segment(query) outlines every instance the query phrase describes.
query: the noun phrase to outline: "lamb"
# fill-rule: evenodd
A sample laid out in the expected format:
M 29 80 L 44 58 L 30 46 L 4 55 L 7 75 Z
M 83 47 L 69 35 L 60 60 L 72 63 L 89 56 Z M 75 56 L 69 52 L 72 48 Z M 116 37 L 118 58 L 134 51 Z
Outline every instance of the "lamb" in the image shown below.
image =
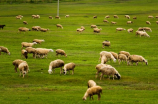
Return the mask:
M 127 29 L 121 28 L 116 28 L 116 32 L 118 31 L 122 31 Z
M 98 86 L 94 86 L 92 87 L 87 89 L 87 90 L 84 95 L 82 99 L 85 100 L 86 100 L 89 95 L 90 97 L 90 101 L 92 97 L 92 101 L 93 100 L 95 100 L 93 98 L 94 97 L 92 96 L 97 94 L 98 96 L 98 100 L 100 100 L 101 96 L 100 94 L 102 93 L 102 87 Z
M 146 21 L 146 25 L 147 24 L 151 25 L 150 21 Z
M 66 15 L 65 18 L 69 17 L 69 15 Z
M 35 58 L 35 53 L 36 49 L 31 47 L 27 47 L 25 50 L 28 52 L 26 53 L 33 53 L 33 58 Z
M 103 22 L 108 23 L 110 22 L 107 20 L 103 20 Z
M 114 15 L 114 18 L 120 18 L 116 15 Z
M 133 16 L 133 19 L 137 19 L 136 15 L 134 18 Z
M 102 48 L 106 47 L 104 46 L 110 47 L 111 43 L 110 45 L 110 41 L 106 40 L 102 42 Z
M 93 16 L 93 20 L 94 19 L 96 18 L 97 20 L 97 16 Z
M 121 51 L 117 54 L 125 54 L 127 57 L 127 59 L 130 54 L 129 52 L 125 51 Z
M 142 62 L 143 65 L 143 61 L 147 66 L 148 64 L 147 60 L 142 56 L 140 55 L 130 55 L 128 58 L 128 64 L 129 66 L 131 62 L 133 66 L 133 62 L 137 63 L 135 64 L 138 65 L 138 62 Z
M 70 70 L 72 70 L 72 76 L 74 73 L 74 69 L 76 65 L 74 64 L 76 63 L 71 63 L 73 62 L 65 64 L 63 70 L 65 72 L 63 72 L 66 76 L 67 70 L 69 73 L 70 75 Z
M 127 25 L 128 24 L 134 23 L 131 21 L 127 21 Z
M 17 72 L 17 69 L 20 64 L 21 63 L 26 61 L 23 60 L 17 59 L 15 60 L 11 63 L 15 66 L 14 70 L 15 68 L 15 72 Z
M 109 52 L 115 57 L 113 58 L 118 59 L 118 54 L 114 52 Z
M 56 24 L 57 28 L 62 28 L 63 30 L 63 26 L 60 24 Z
M 10 55 L 10 53 L 8 49 L 9 48 L 3 47 L 5 46 L 0 46 L 1 51 L 0 52 L 0 56 L 2 51 L 3 52 L 9 55 Z
M 40 44 L 46 40 L 41 39 L 43 40 L 39 39 L 34 39 L 33 42 L 35 42 L 39 44 Z
M 92 80 L 89 80 L 87 84 L 88 86 L 88 88 L 90 88 L 94 86 L 96 86 L 96 82 Z
M 97 28 L 97 26 L 95 25 L 91 25 L 91 28 Z
M 57 59 L 57 60 L 51 61 L 51 63 L 49 64 L 49 70 L 48 71 L 49 74 L 53 73 L 54 70 L 54 73 L 55 73 L 55 68 L 59 68 L 60 66 L 61 70 L 60 70 L 60 74 L 62 73 L 62 68 L 64 66 L 64 61 L 60 59 Z M 52 70 L 53 70 L 53 71 Z
M 127 56 L 124 54 L 119 54 L 118 57 L 119 65 L 122 60 L 123 63 L 123 61 L 127 62 Z
M 3 31 L 4 26 L 7 26 L 5 25 L 0 25 L 0 29 L 2 29 Z
M 56 19 L 60 19 L 60 17 L 59 16 L 55 16 Z
M 46 32 L 50 29 L 41 28 L 40 31 L 42 32 Z
M 63 55 L 66 57 L 67 57 L 67 56 L 64 50 L 60 49 L 57 49 L 56 52 L 56 56 L 58 56 L 58 54 Z
M 129 15 L 125 15 L 125 18 L 130 19 L 130 16 Z
M 20 63 L 18 67 L 20 71 L 20 77 L 22 73 L 23 75 L 23 79 L 26 73 L 27 74 L 29 70 L 29 67 L 26 61 L 21 63 Z
M 49 16 L 49 19 L 53 19 L 53 17 L 51 16 Z
M 22 42 L 21 44 L 22 46 L 21 50 L 23 47 L 31 47 L 36 44 L 38 44 L 36 42 L 30 43 L 26 42 Z
M 111 24 L 116 24 L 118 22 L 111 21 Z
M 154 18 L 154 17 L 150 15 L 150 16 L 147 17 L 149 18 Z
M 19 29 L 18 27 L 18 32 L 23 32 L 32 31 L 28 28 L 24 27 L 20 27 Z
M 49 49 L 41 48 L 36 48 L 35 51 L 35 58 L 38 56 L 36 55 L 40 56 L 44 56 L 41 58 L 44 58 L 46 56 L 47 59 L 47 55 L 49 52 L 53 52 L 53 49 Z
M 119 78 L 120 80 L 121 76 L 117 70 L 113 67 L 110 67 L 106 66 L 101 69 L 101 73 L 100 80 L 105 77 L 103 77 L 104 74 L 110 77 L 108 78 L 110 79 L 111 74 L 112 76 L 114 81 L 114 77 L 116 76 L 118 80 Z
M 134 29 L 130 28 L 127 30 L 129 34 L 130 33 L 132 32 L 133 34 L 133 30 Z
M 32 29 L 34 31 L 40 31 L 41 27 L 39 26 L 33 26 Z
M 22 51 L 21 49 L 21 54 L 22 52 L 21 57 L 23 56 L 27 59 L 28 58 L 28 54 L 26 50 L 24 48 Z
M 101 33 L 99 32 L 103 29 L 102 28 L 98 29 L 100 28 L 94 28 L 93 31 L 95 33 Z
M 116 61 L 116 60 L 113 55 L 109 52 L 105 51 L 101 51 L 100 53 L 100 57 L 99 60 L 104 56 L 106 56 L 107 59 L 112 59 L 115 63 Z
M 152 32 L 151 28 L 147 27 L 143 27 L 143 28 L 145 31 L 149 31 Z
M 106 18 L 110 18 L 110 16 L 108 15 L 106 16 L 104 17 Z
M 23 21 L 23 24 L 28 24 L 27 21 Z

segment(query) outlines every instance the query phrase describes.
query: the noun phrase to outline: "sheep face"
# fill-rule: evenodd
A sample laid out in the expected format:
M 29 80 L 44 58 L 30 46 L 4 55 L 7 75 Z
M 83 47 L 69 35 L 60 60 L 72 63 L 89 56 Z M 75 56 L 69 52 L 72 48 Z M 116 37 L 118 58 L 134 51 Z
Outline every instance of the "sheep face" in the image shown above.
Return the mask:
M 81 98 L 84 100 L 86 100 L 86 97 Z
M 23 73 L 25 76 L 27 72 L 25 71 L 23 71 Z
M 117 78 L 118 79 L 122 78 L 121 77 L 119 74 L 115 74 L 115 75 Z
M 52 70 L 50 68 L 48 71 L 49 74 L 52 74 Z
M 148 64 L 147 60 L 142 60 L 144 61 L 147 66 Z
M 67 70 L 63 69 L 64 76 L 65 74 L 66 76 Z

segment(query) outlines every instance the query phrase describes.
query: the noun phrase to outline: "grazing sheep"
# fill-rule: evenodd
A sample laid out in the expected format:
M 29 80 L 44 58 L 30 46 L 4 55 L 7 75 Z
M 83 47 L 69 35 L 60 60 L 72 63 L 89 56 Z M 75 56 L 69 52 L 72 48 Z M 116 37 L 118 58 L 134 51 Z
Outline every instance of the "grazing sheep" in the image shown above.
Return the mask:
M 5 25 L 0 25 L 0 29 L 2 29 L 3 31 L 4 26 L 7 26 Z
M 137 19 L 136 15 L 134 18 L 133 16 L 133 19 Z
M 101 60 L 101 64 L 106 64 L 106 63 L 108 60 L 106 56 L 102 56 L 100 60 Z
M 100 28 L 94 28 L 93 31 L 95 33 L 101 33 L 99 32 L 103 29 L 102 28 L 98 29 Z
M 59 16 L 55 16 L 56 19 L 60 19 L 60 17 Z
M 114 61 L 115 63 L 116 61 L 116 60 L 113 55 L 109 52 L 105 51 L 101 51 L 100 53 L 100 57 L 99 60 L 104 56 L 106 56 L 106 58 Z
M 64 50 L 60 49 L 57 49 L 56 52 L 56 56 L 58 56 L 58 54 L 63 55 L 66 57 L 67 57 L 67 56 Z
M 39 26 L 33 26 L 32 29 L 32 31 L 40 31 L 41 27 Z
M 32 31 L 28 28 L 24 27 L 20 27 L 19 29 L 18 27 L 18 32 L 23 32 Z
M 97 16 L 93 16 L 93 20 L 94 19 L 96 18 L 97 20 Z
M 100 81 L 103 77 L 104 79 L 104 74 L 110 77 L 108 78 L 110 79 L 111 74 L 113 78 L 114 81 L 114 79 L 115 75 L 118 80 L 119 78 L 120 80 L 121 76 L 117 70 L 113 67 L 106 66 L 101 69 L 101 72 Z
M 75 31 L 79 33 L 80 33 L 84 31 L 84 29 L 79 28 Z
M 121 51 L 117 54 L 125 54 L 127 57 L 127 59 L 130 54 L 129 52 L 125 51 Z
M 63 72 L 66 76 L 67 70 L 69 73 L 70 75 L 70 70 L 72 70 L 72 76 L 74 73 L 74 69 L 76 65 L 74 64 L 76 63 L 71 63 L 73 62 L 65 64 L 63 70 L 65 72 Z
M 118 22 L 111 21 L 111 24 L 116 24 Z
M 151 28 L 147 27 L 143 27 L 143 28 L 145 31 L 149 31 L 152 32 Z
M 53 17 L 51 16 L 49 16 L 49 19 L 53 19 Z
M 46 57 L 47 59 L 47 55 L 49 52 L 53 52 L 53 49 L 49 49 L 41 48 L 36 48 L 35 51 L 35 59 L 38 55 L 39 57 L 44 56 L 42 58 Z
M 41 28 L 40 31 L 42 32 L 46 32 L 50 29 Z
M 147 66 L 148 64 L 147 60 L 143 57 L 139 55 L 130 55 L 128 58 L 128 64 L 129 66 L 131 62 L 133 66 L 133 62 L 137 63 L 135 64 L 138 65 L 138 62 L 142 62 L 143 65 L 143 61 Z
M 155 16 L 155 18 L 158 18 L 158 16 Z
M 127 56 L 124 54 L 119 54 L 118 57 L 119 65 L 122 60 L 123 63 L 123 61 L 127 62 Z
M 60 70 L 60 74 L 62 73 L 62 68 L 64 66 L 64 61 L 60 59 L 57 59 L 57 60 L 51 61 L 51 63 L 49 64 L 49 70 L 48 71 L 49 74 L 53 73 L 54 70 L 54 73 L 55 73 L 55 68 L 58 68 L 59 67 L 61 68 L 61 70 Z M 52 70 L 53 70 L 53 71 Z
M 22 51 L 21 49 L 21 54 L 22 52 L 21 57 L 24 56 L 27 60 L 28 56 L 28 55 L 27 51 L 23 49 Z
M 130 28 L 127 30 L 129 34 L 130 33 L 132 32 L 133 34 L 133 30 L 134 29 Z
M 31 47 L 27 47 L 25 50 L 28 52 L 26 53 L 32 53 L 33 54 L 33 58 L 35 58 L 35 53 L 36 49 Z
M 85 27 L 83 26 L 81 26 L 81 29 L 85 30 Z
M 32 15 L 32 18 L 34 19 L 38 18 L 36 19 L 40 18 L 40 15 Z
M 36 42 L 30 43 L 26 42 L 22 42 L 21 44 L 22 46 L 21 50 L 23 47 L 31 47 L 36 44 L 38 44 Z
M 143 31 L 139 31 L 138 33 L 138 30 L 136 36 L 137 34 L 140 35 L 140 38 L 141 36 L 150 37 L 147 33 Z
M 158 24 L 158 21 L 156 21 L 156 24 Z
M 26 61 L 23 60 L 17 59 L 15 60 L 11 63 L 15 66 L 14 70 L 15 68 L 15 72 L 17 72 L 17 69 L 20 64 L 21 63 Z
M 113 58 L 118 59 L 118 54 L 114 52 L 109 52 L 115 57 Z
M 145 31 L 143 27 L 139 27 L 138 30 L 139 31 Z
M 90 101 L 92 97 L 92 101 L 93 100 L 95 100 L 93 98 L 94 97 L 92 96 L 97 94 L 98 96 L 98 100 L 100 100 L 101 96 L 100 94 L 102 93 L 102 87 L 98 86 L 94 86 L 92 87 L 87 89 L 87 90 L 84 95 L 82 99 L 85 100 L 86 100 L 89 95 L 90 97 Z
M 109 21 L 104 19 L 103 22 L 108 23 L 109 23 Z
M 147 24 L 151 25 L 150 21 L 146 21 L 146 25 Z
M 104 46 L 110 47 L 111 43 L 110 45 L 110 41 L 106 40 L 102 42 L 102 48 L 106 47 Z
M 134 23 L 131 21 L 127 21 L 127 25 L 128 24 Z
M 116 28 L 116 32 L 118 31 L 122 31 L 127 29 L 121 28 Z
M 23 21 L 23 24 L 26 24 L 24 25 L 28 24 L 27 21 Z
M 16 19 L 22 19 L 22 17 L 18 16 L 16 16 Z
M 150 15 L 150 16 L 147 17 L 149 18 L 154 18 L 154 17 Z
M 108 15 L 106 16 L 104 17 L 106 18 L 110 18 L 110 16 Z
M 40 44 L 46 40 L 34 39 L 33 42 L 35 42 L 39 44 Z
M 9 48 L 3 47 L 5 46 L 0 46 L 1 51 L 0 52 L 0 56 L 2 51 L 3 52 L 9 55 L 10 55 L 10 53 L 8 49 Z
M 87 84 L 88 86 L 88 88 L 90 88 L 94 86 L 96 86 L 96 82 L 92 80 L 89 80 Z
M 97 26 L 95 25 L 91 25 L 91 28 L 97 28 Z
M 116 15 L 114 15 L 114 18 L 120 18 Z
M 129 15 L 125 15 L 125 18 L 130 19 L 130 16 Z
M 69 17 L 69 15 L 66 15 L 65 18 Z
M 57 28 L 62 28 L 63 30 L 63 26 L 60 24 L 56 24 Z
M 20 71 L 20 77 L 22 73 L 23 75 L 23 79 L 26 73 L 27 74 L 29 70 L 29 67 L 26 61 L 21 63 L 20 63 L 18 67 Z

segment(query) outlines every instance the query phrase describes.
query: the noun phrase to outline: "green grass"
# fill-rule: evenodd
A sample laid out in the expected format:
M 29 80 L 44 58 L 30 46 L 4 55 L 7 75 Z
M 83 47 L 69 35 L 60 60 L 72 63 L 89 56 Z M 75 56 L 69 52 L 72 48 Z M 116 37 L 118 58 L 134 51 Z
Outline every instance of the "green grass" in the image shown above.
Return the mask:
M 6 104 L 26 104 L 35 103 L 45 104 L 50 103 L 59 104 L 63 103 L 68 104 L 87 104 L 96 103 L 101 104 L 105 103 L 112 104 L 118 103 L 135 104 L 139 103 L 146 104 L 146 103 L 153 104 L 157 104 L 158 91 L 157 60 L 158 43 L 157 26 L 156 22 L 158 19 L 148 19 L 149 15 L 157 16 L 158 7 L 157 9 L 158 1 L 154 0 L 126 0 L 83 0 L 75 2 L 60 2 L 60 20 L 56 19 L 48 19 L 48 16 L 56 16 L 57 3 L 53 3 L 29 4 L 25 3 L 19 4 L 1 4 L 0 9 L 1 13 L 0 18 L 0 24 L 5 24 L 4 30 L 0 30 L 0 45 L 7 47 L 11 54 L 10 56 L 4 54 L 0 55 L 0 96 L 0 102 Z M 110 62 L 106 63 L 115 67 L 121 75 L 121 80 L 112 80 L 107 79 L 101 80 L 95 78 L 96 71 L 95 67 L 98 63 L 100 51 L 113 51 L 117 53 L 122 50 L 127 51 L 133 54 L 141 55 L 148 60 L 149 66 L 139 63 L 138 66 L 127 66 L 125 62 L 121 64 Z M 21 42 L 31 42 L 36 38 L 46 40 L 42 44 L 38 44 L 33 47 L 38 48 L 36 47 L 45 48 L 50 48 L 54 50 L 61 48 L 67 53 L 68 57 L 55 56 L 55 52 L 48 54 L 48 58 L 40 59 L 34 59 L 30 53 L 28 59 L 21 58 Z M 74 75 L 60 75 L 59 68 L 56 68 L 56 72 L 50 75 L 48 73 L 48 67 L 50 62 L 58 58 L 62 59 L 66 63 L 72 62 L 76 63 Z M 82 101 L 82 98 L 87 88 L 87 81 L 92 79 L 103 88 L 103 93 L 100 101 L 96 101 L 98 96 L 94 95 L 94 101 Z M 27 61 L 30 69 L 31 70 L 25 78 L 19 77 L 19 70 L 16 74 L 12 62 L 14 59 L 22 59 Z M 49 31 L 45 33 L 32 31 L 28 31 L 27 33 L 18 33 L 18 27 L 26 27 L 30 28 L 33 26 L 40 26 L 44 28 L 49 28 Z M 139 27 L 147 27 L 147 26 L 151 27 L 153 32 L 148 32 L 151 38 L 141 37 L 136 37 L 135 32 Z M 91 24 L 95 24 L 103 30 L 98 34 L 94 34 L 92 29 L 90 27 Z M 127 31 L 115 32 L 117 27 L 129 28 L 133 28 L 134 32 L 129 34 Z M 107 48 L 103 49 L 101 42 L 108 39 L 111 43 L 111 48 Z M 114 21 L 118 24 L 113 25 L 102 22 L 106 15 L 110 15 L 109 21 Z M 87 29 L 81 34 L 76 33 L 76 29 L 81 26 L 83 26 Z M 135 23 L 127 25 L 126 23 L 128 20 L 123 15 L 130 14 L 131 20 Z M 42 17 L 39 19 L 32 19 L 31 14 L 38 14 Z M 24 16 L 22 20 L 16 20 L 15 16 L 20 14 Z M 64 28 L 62 29 L 57 29 L 56 24 L 58 23 L 62 24 Z M 116 13 L 119 17 L 119 19 L 114 19 L 113 17 Z M 28 25 L 24 25 L 21 21 L 28 21 Z M 146 24 L 147 19 L 151 22 L 150 26 Z M 70 15 L 70 18 L 65 18 L 66 13 Z M 93 19 L 94 14 L 98 16 L 98 19 Z M 137 15 L 137 20 L 131 18 Z

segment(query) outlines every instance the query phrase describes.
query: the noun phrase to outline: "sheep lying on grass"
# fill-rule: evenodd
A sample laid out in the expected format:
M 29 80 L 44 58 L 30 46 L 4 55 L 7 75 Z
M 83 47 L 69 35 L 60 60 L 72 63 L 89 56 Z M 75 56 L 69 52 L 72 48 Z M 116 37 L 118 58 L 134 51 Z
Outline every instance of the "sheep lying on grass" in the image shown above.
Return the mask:
M 4 26 L 7 26 L 5 25 L 0 25 L 0 29 L 2 29 L 3 31 Z
M 38 55 L 41 59 L 41 55 L 43 59 L 45 56 L 47 59 L 47 55 L 49 52 L 53 52 L 53 49 L 49 49 L 41 48 L 36 48 L 35 51 L 35 57 L 36 59 Z
M 95 100 L 93 98 L 94 97 L 92 96 L 97 94 L 98 96 L 98 100 L 100 100 L 101 96 L 100 94 L 102 93 L 102 87 L 98 86 L 94 86 L 92 87 L 87 89 L 87 90 L 82 99 L 85 100 L 86 100 L 89 95 L 90 97 L 90 101 L 92 97 L 92 101 L 93 100 Z
M 20 63 L 18 67 L 20 71 L 20 77 L 22 73 L 23 75 L 23 79 L 24 77 L 28 72 L 29 71 L 29 67 L 26 61 L 21 63 Z
M 50 62 L 48 72 L 49 74 L 53 73 L 53 70 L 55 74 L 55 68 L 59 68 L 60 67 L 61 68 L 60 73 L 61 75 L 62 71 L 62 67 L 64 66 L 64 61 L 60 59 L 56 59 L 58 60 L 51 61 L 51 64 Z
M 22 45 L 21 49 L 24 47 L 31 47 L 36 44 L 38 44 L 36 42 L 30 43 L 26 42 L 22 42 L 21 45 Z
M 14 70 L 15 68 L 15 72 L 17 72 L 17 69 L 20 64 L 21 63 L 26 61 L 23 60 L 17 59 L 15 60 L 11 63 L 15 66 Z
M 10 53 L 8 49 L 9 48 L 3 47 L 5 46 L 0 46 L 0 56 L 2 51 L 3 52 L 9 55 L 10 55 Z
M 63 30 L 63 26 L 60 24 L 56 24 L 57 28 L 62 28 Z
M 125 51 L 121 51 L 117 54 L 123 54 L 127 56 L 127 59 L 130 54 L 129 52 Z
M 127 29 L 121 28 L 116 28 L 116 32 L 118 31 L 122 31 Z
M 66 57 L 67 57 L 67 56 L 64 50 L 60 49 L 57 49 L 56 52 L 56 56 L 58 56 L 58 54 L 63 55 Z
M 72 70 L 72 76 L 74 73 L 74 69 L 76 65 L 74 64 L 76 63 L 71 63 L 73 62 L 65 64 L 63 70 L 65 72 L 63 72 L 66 76 L 67 70 L 69 73 L 70 75 L 70 70 Z
M 89 80 L 87 84 L 88 86 L 88 88 L 90 88 L 94 86 L 96 86 L 96 82 L 92 80 Z
M 33 42 L 35 42 L 39 44 L 40 44 L 46 40 L 41 39 L 43 40 L 39 39 L 34 39 Z
M 127 62 L 127 56 L 124 54 L 119 54 L 118 57 L 119 65 L 122 60 L 123 63 L 123 61 Z
M 110 47 L 111 43 L 110 45 L 110 41 L 106 40 L 102 42 L 102 48 L 106 47 L 104 46 Z
M 26 53 L 32 53 L 33 54 L 33 58 L 35 58 L 35 51 L 36 49 L 31 47 L 27 47 L 25 50 L 28 52 Z
M 131 62 L 133 66 L 133 62 L 137 63 L 135 64 L 138 65 L 138 62 L 142 62 L 143 65 L 143 61 L 147 66 L 148 64 L 147 60 L 143 57 L 139 55 L 130 55 L 128 58 L 128 64 L 129 66 Z
M 28 58 L 28 54 L 26 50 L 24 48 L 22 51 L 21 49 L 21 54 L 22 52 L 21 57 L 23 56 L 27 59 Z

